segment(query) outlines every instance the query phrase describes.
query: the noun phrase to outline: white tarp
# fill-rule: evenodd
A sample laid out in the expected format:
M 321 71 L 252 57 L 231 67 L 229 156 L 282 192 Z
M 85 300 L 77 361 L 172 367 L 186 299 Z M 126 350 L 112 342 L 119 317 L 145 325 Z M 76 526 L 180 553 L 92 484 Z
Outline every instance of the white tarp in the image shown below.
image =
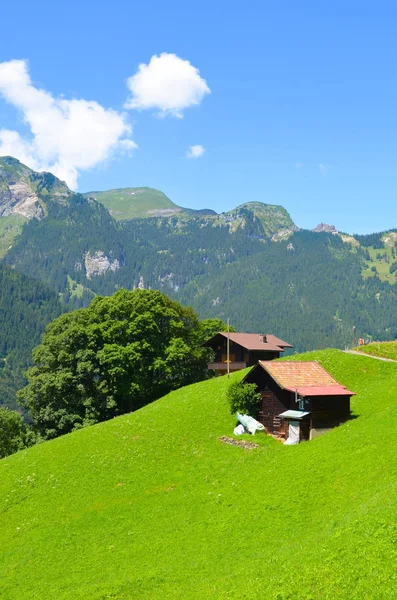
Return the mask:
M 247 429 L 250 434 L 254 435 L 256 431 L 262 431 L 265 429 L 263 425 L 252 417 L 248 415 L 242 414 L 241 415 L 238 411 L 237 414 L 237 420 Z
M 246 433 L 246 431 L 245 427 L 241 424 L 240 424 L 234 428 L 234 434 L 237 435 L 241 435 L 245 433 Z
M 299 444 L 300 434 L 300 429 L 299 422 L 297 421 L 290 421 L 289 424 L 288 435 L 288 439 L 283 443 L 286 445 L 292 445 Z

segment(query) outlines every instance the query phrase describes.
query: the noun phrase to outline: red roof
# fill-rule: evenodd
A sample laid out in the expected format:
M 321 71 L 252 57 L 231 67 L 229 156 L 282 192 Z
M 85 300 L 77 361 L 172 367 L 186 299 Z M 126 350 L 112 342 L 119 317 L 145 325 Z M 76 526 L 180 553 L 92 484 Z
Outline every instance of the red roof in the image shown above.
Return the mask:
M 354 393 L 338 382 L 316 361 L 259 361 L 259 366 L 266 370 L 277 383 L 282 388 L 292 392 L 297 391 L 299 395 L 304 396 L 355 395 Z
M 293 346 L 271 334 L 246 333 L 226 332 L 219 332 L 212 338 L 203 344 L 207 346 L 219 335 L 227 338 L 229 334 L 230 340 L 248 350 L 255 351 L 271 351 L 278 352 L 282 351 L 286 348 L 292 348 Z

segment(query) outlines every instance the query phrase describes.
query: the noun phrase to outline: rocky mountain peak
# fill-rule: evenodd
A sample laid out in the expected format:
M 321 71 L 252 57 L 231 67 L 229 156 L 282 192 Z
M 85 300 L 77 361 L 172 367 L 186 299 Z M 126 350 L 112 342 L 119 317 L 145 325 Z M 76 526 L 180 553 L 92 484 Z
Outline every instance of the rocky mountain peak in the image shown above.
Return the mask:
M 320 223 L 313 229 L 311 230 L 314 232 L 326 232 L 336 234 L 338 234 L 338 230 L 336 229 L 334 225 L 330 225 L 325 223 Z
M 13 157 L 7 156 L 0 158 L 0 217 L 4 217 L 12 215 L 20 215 L 28 219 L 35 218 L 41 219 L 45 213 L 45 198 L 50 196 L 57 199 L 60 202 L 65 201 L 72 193 L 69 189 L 66 184 L 58 179 L 50 173 L 44 172 L 37 173 Z

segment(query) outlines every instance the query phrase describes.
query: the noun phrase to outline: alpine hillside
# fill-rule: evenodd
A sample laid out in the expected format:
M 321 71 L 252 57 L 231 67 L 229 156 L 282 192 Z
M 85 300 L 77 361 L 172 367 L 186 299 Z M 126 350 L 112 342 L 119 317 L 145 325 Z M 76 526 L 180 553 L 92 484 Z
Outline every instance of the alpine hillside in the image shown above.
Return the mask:
M 138 285 L 163 291 L 183 304 L 193 306 L 201 318 L 218 317 L 225 320 L 229 317 L 235 329 L 242 331 L 271 331 L 292 344 L 296 351 L 333 346 L 343 348 L 361 337 L 384 340 L 397 338 L 396 235 L 395 230 L 363 236 L 340 233 L 333 227 L 322 224 L 314 231 L 299 229 L 283 207 L 247 199 L 233 210 L 219 215 L 210 210 L 194 211 L 177 206 L 161 192 L 150 188 L 130 188 L 85 194 L 75 193 L 50 173 L 36 173 L 11 157 L 0 158 L 0 256 L 5 267 L 41 283 L 56 296 L 60 311 L 86 306 L 95 295 L 109 295 L 121 287 L 132 289 Z M 30 335 L 27 329 L 26 350 L 29 355 L 35 337 Z M 12 304 L 15 290 L 10 287 L 8 304 Z
M 225 397 L 230 381 L 240 380 L 245 372 L 184 387 L 135 412 L 26 449 L 0 461 L 0 525 L 1 529 L 0 596 L 9 600 L 45 598 L 49 600 L 101 600 L 105 598 L 161 600 L 217 599 L 318 600 L 362 600 L 368 598 L 388 600 L 395 598 L 397 464 L 394 439 L 397 434 L 397 364 L 327 349 L 294 358 L 319 361 L 336 379 L 357 393 L 352 400 L 353 418 L 319 438 L 289 447 L 262 433 L 242 438 L 258 446 L 249 450 L 222 442 L 222 436 L 231 437 L 235 422 Z

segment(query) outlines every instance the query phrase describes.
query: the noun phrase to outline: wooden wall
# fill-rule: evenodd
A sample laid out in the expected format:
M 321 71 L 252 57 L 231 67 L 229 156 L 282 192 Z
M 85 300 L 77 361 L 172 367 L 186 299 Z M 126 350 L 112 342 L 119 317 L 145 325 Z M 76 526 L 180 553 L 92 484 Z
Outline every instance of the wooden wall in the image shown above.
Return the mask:
M 245 379 L 246 383 L 255 383 L 262 398 L 259 410 L 256 418 L 265 426 L 267 433 L 288 435 L 288 424 L 279 418 L 279 414 L 289 409 L 298 410 L 300 405 L 295 402 L 295 393 L 281 389 L 265 370 L 259 366 L 251 371 Z M 301 439 L 309 439 L 309 431 L 311 426 L 320 428 L 335 425 L 348 419 L 350 415 L 350 396 L 320 396 L 311 398 L 307 409 L 310 413 L 310 425 L 308 420 L 301 423 Z
M 269 352 L 264 350 L 260 351 L 249 351 L 238 344 L 230 340 L 230 344 L 229 348 L 230 358 L 231 362 L 246 362 L 248 366 L 254 366 L 260 360 L 271 360 L 280 356 L 280 352 Z M 215 357 L 213 362 L 225 362 L 227 359 L 227 339 L 220 335 L 219 337 L 212 347 L 215 353 Z
M 311 426 L 315 428 L 318 427 L 320 428 L 347 420 L 350 415 L 350 396 L 326 396 L 324 397 L 312 397 L 310 402 L 311 422 Z
M 285 428 L 282 423 L 278 415 L 283 412 L 289 409 L 297 409 L 298 405 L 295 402 L 295 394 L 282 389 L 276 383 L 264 369 L 258 367 L 253 374 L 250 373 L 245 380 L 248 383 L 255 383 L 262 397 L 261 404 L 257 416 L 257 420 L 265 426 L 267 432 L 273 434 L 283 433 Z

